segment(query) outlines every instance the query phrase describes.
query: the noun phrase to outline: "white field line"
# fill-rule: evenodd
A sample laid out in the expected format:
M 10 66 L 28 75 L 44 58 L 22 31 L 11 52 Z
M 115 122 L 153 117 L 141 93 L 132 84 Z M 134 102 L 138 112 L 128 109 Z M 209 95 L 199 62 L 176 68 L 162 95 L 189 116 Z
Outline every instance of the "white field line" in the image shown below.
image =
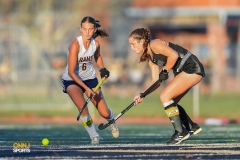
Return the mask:
M 119 152 L 146 153 L 170 153 L 168 154 L 177 153 L 204 153 L 208 153 L 222 155 L 227 154 L 236 155 L 240 155 L 240 150 L 235 149 L 233 148 L 238 147 L 240 146 L 237 142 L 237 144 L 208 144 L 188 145 L 175 145 L 179 147 L 180 148 L 174 149 L 165 149 L 167 148 L 153 150 L 152 147 L 166 147 L 164 146 L 171 148 L 171 146 L 159 144 L 135 144 L 113 145 L 109 145 L 89 146 L 69 146 L 65 145 L 59 146 L 52 146 L 48 148 L 36 148 L 32 150 L 36 152 L 51 151 L 59 152 L 68 151 L 72 149 L 75 149 L 71 151 L 78 152 Z M 145 149 L 134 149 L 134 147 L 145 147 L 147 148 Z M 125 149 L 118 149 L 118 147 L 122 147 Z M 151 147 L 151 148 L 152 149 L 148 149 L 147 147 Z M 92 149 L 91 148 L 95 150 L 89 150 L 87 149 Z M 112 149 L 110 148 L 108 147 L 112 147 Z
M 171 154 L 176 153 L 207 153 L 224 154 L 229 154 L 233 155 L 234 154 L 239 155 L 240 153 L 240 151 L 226 150 L 128 150 L 130 149 L 126 150 L 110 150 L 106 149 L 108 150 L 81 150 L 77 152 L 122 152 L 126 153 L 124 152 L 137 153 L 167 153 Z
M 138 150 L 130 149 L 126 148 L 126 150 L 120 149 L 122 150 L 113 149 L 109 149 L 91 150 L 73 150 L 73 152 L 92 152 L 97 153 L 95 152 L 100 152 L 104 153 L 105 152 L 109 152 L 113 153 L 115 152 L 122 153 L 120 152 L 127 153 L 125 152 L 130 153 L 165 153 L 171 154 L 178 153 L 197 153 L 195 154 L 204 153 L 202 154 L 207 153 L 222 155 L 226 155 L 228 154 L 235 155 L 240 155 L 240 151 L 230 150 L 215 150 L 203 149 L 195 150 L 197 149 L 191 150 L 187 149 L 189 150 L 180 149 L 176 150 L 172 149 L 168 150 L 148 150 L 149 149 L 143 150 Z M 30 150 L 33 152 L 52 152 L 59 153 L 67 151 L 70 151 L 68 150 L 60 149 L 62 150 L 47 149 L 49 150 Z

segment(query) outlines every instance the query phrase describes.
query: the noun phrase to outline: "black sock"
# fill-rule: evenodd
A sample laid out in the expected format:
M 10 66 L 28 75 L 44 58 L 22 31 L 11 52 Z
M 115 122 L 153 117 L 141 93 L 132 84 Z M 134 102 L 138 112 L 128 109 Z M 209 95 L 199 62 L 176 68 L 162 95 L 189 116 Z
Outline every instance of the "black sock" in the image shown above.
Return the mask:
M 194 123 L 191 119 L 187 114 L 183 107 L 178 104 L 177 104 L 179 111 L 181 120 L 183 124 L 188 131 L 190 131 L 190 130 L 192 127 Z
M 180 133 L 184 132 L 183 131 L 183 128 L 180 116 L 179 115 L 179 111 L 177 106 L 173 103 L 165 107 L 165 111 L 167 114 L 170 120 L 171 121 L 174 128 L 174 129 Z

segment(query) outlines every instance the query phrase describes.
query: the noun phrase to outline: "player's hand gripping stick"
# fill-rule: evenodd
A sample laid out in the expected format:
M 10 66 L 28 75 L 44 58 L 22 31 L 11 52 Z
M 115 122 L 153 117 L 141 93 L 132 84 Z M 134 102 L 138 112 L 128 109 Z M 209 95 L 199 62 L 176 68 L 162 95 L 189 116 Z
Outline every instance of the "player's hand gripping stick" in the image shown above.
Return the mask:
M 82 112 L 93 97 L 92 93 L 90 96 L 86 101 L 82 108 L 79 112 L 79 113 L 77 117 L 77 121 L 79 121 L 80 116 Z M 104 76 L 99 82 L 97 86 L 95 87 L 93 91 L 96 92 L 102 84 L 104 82 L 105 78 Z
M 107 123 L 105 124 L 101 123 L 98 127 L 99 130 L 102 130 L 106 128 L 110 125 L 112 124 L 126 112 L 133 106 L 134 106 L 135 101 L 134 100 L 131 104 L 120 113 L 115 117 Z M 146 96 L 150 93 L 152 92 L 152 90 L 156 89 L 157 85 L 159 87 L 158 83 L 159 85 L 160 81 L 158 80 L 148 88 L 145 92 L 140 95 L 140 98 L 142 98 Z

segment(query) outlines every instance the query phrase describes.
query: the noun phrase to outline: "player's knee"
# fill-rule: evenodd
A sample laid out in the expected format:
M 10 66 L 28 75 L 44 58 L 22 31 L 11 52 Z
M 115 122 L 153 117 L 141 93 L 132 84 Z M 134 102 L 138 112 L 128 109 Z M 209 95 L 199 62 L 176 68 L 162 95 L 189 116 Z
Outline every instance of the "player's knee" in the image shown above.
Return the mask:
M 173 99 L 166 94 L 162 92 L 160 95 L 160 101 L 163 103 L 167 102 Z

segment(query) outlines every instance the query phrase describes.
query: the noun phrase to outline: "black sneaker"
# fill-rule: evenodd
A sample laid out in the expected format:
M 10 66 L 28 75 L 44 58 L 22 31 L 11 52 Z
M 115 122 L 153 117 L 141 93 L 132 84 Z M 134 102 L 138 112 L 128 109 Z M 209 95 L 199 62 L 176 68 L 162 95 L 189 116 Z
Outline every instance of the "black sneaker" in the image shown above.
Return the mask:
M 174 133 L 169 141 L 167 141 L 167 144 L 178 144 L 184 140 L 188 138 L 189 138 L 190 134 L 189 133 L 185 128 L 182 133 L 179 133 L 179 132 L 175 130 L 175 133 Z
M 202 130 L 202 129 L 198 124 L 194 123 L 190 131 L 189 132 L 190 136 L 195 135 L 201 132 Z

